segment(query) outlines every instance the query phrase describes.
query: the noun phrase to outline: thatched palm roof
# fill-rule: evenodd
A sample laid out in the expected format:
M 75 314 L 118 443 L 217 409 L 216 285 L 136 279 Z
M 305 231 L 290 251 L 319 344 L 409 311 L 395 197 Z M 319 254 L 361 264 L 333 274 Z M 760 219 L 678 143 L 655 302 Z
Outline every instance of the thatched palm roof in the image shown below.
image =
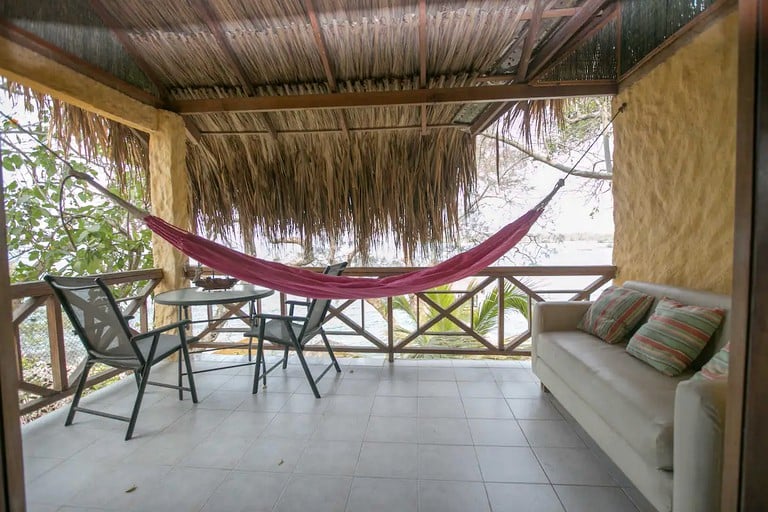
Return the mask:
M 618 80 L 686 21 L 705 10 L 715 0 L 691 0 L 667 11 L 668 21 L 643 30 L 649 19 L 658 20 L 657 0 L 236 0 L 57 0 L 31 0 L 1 4 L 0 35 L 19 41 L 43 41 L 71 62 L 84 61 L 82 71 L 115 84 L 138 99 L 184 114 L 190 137 L 187 162 L 192 188 L 192 203 L 201 225 L 223 234 L 239 227 L 247 241 L 256 231 L 276 236 L 296 233 L 308 238 L 352 232 L 362 251 L 392 231 L 407 251 L 441 242 L 454 234 L 462 200 L 471 192 L 475 181 L 474 135 L 510 110 L 531 111 L 524 98 L 612 93 Z M 123 133 L 109 141 L 115 146 L 144 145 L 143 137 Z M 81 136 L 95 127 L 61 122 L 62 137 L 79 130 Z M 116 149 L 125 162 L 141 163 L 143 152 Z M 617 29 L 618 19 L 624 20 L 625 31 Z

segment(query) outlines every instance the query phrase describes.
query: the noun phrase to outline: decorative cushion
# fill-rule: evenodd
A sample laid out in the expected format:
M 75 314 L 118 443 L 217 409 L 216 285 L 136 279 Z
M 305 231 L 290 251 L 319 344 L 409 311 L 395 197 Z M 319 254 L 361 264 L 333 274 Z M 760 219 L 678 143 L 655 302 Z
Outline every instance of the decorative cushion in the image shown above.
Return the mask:
M 716 380 L 727 379 L 728 375 L 730 341 L 729 341 L 702 367 L 700 371 L 695 374 L 693 378 L 697 380 Z
M 606 289 L 584 315 L 577 327 L 581 330 L 594 335 L 607 343 L 612 344 L 623 341 L 645 314 L 653 301 L 653 297 L 630 289 L 612 286 Z
M 683 372 L 699 354 L 720 324 L 724 315 L 724 309 L 684 305 L 668 298 L 662 298 L 647 323 L 643 324 L 631 338 L 625 350 L 632 355 L 667 375 L 674 376 Z

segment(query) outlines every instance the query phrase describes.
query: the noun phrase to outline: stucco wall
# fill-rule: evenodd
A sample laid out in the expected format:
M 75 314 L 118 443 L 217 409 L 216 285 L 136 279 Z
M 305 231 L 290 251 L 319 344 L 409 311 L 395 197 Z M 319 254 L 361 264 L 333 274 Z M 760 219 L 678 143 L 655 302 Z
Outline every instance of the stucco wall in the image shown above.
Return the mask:
M 733 13 L 716 23 L 615 98 L 614 108 L 626 101 L 628 109 L 615 122 L 614 175 L 613 185 L 615 234 L 613 260 L 618 269 L 617 281 L 642 280 L 730 293 L 731 283 L 736 132 L 737 56 L 737 14 Z

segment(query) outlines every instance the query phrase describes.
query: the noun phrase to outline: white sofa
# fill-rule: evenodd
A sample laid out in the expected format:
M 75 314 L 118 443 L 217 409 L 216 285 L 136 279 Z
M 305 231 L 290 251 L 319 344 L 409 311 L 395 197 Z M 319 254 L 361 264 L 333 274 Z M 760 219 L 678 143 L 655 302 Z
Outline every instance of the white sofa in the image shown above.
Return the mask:
M 542 383 L 624 473 L 642 494 L 661 512 L 719 512 L 722 468 L 722 440 L 724 427 L 726 382 L 688 380 L 727 340 L 730 297 L 711 293 L 640 282 L 625 282 L 623 286 L 657 297 L 648 314 L 654 311 L 658 298 L 669 297 L 685 304 L 725 308 L 727 312 L 724 321 L 691 369 L 677 377 L 668 377 L 625 352 L 626 343 L 611 345 L 575 328 L 589 306 L 591 302 L 544 302 L 534 305 L 532 321 L 532 348 L 533 370 Z

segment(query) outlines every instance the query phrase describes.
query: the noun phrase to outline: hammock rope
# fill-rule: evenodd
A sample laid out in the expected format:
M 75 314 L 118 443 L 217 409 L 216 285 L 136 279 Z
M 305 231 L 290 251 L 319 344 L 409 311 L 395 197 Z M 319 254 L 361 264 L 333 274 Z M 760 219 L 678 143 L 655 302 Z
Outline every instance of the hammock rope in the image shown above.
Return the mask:
M 68 167 L 69 172 L 62 183 L 71 178 L 85 181 L 106 197 L 135 217 L 143 220 L 149 229 L 184 254 L 217 271 L 244 281 L 290 294 L 319 299 L 361 299 L 394 296 L 426 291 L 440 285 L 457 281 L 473 275 L 489 266 L 513 248 L 529 231 L 541 215 L 546 207 L 597 140 L 624 110 L 627 104 L 622 104 L 606 126 L 570 170 L 536 206 L 475 247 L 433 266 L 383 278 L 357 278 L 345 276 L 330 276 L 306 269 L 269 261 L 237 251 L 175 226 L 137 207 L 110 191 L 89 175 L 75 170 L 70 163 L 30 132 L 27 132 Z M 21 129 L 27 131 L 5 113 L 0 113 Z

